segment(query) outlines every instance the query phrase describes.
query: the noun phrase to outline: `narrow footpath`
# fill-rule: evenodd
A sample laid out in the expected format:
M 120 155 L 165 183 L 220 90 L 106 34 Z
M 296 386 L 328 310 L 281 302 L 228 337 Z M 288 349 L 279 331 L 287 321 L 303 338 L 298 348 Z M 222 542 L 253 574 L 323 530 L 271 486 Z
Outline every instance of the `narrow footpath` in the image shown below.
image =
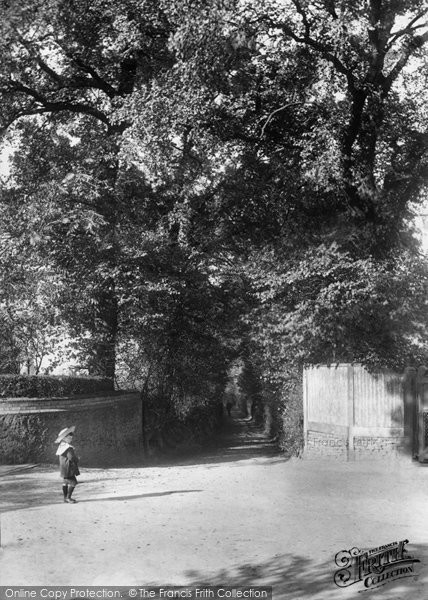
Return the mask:
M 61 483 L 56 466 L 3 467 L 0 471 L 1 548 L 0 553 L 0 585 L 101 585 L 147 586 L 186 585 L 272 585 L 274 598 L 304 599 L 376 598 L 392 600 L 428 597 L 428 469 L 411 463 L 346 463 L 290 459 L 278 454 L 273 443 L 248 421 L 231 418 L 215 445 L 197 452 L 159 461 L 155 464 L 103 470 L 83 467 L 74 505 L 63 504 L 61 494 Z M 374 590 L 358 591 L 356 586 L 343 590 L 334 584 L 335 554 L 353 548 L 367 549 L 406 539 L 408 550 L 419 560 L 417 576 L 407 577 Z

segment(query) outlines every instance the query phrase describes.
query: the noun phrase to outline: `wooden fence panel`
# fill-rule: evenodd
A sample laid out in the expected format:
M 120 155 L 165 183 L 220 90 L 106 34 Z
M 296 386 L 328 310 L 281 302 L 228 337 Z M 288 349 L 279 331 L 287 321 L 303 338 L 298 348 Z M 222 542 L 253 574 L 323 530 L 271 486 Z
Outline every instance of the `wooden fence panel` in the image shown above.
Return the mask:
M 349 386 L 348 375 L 348 367 L 345 365 L 340 365 L 336 368 L 332 369 L 326 366 L 314 367 L 306 369 L 307 421 L 321 422 L 326 424 L 342 426 L 348 426 L 348 408 L 346 400 Z
M 374 427 L 379 428 L 404 428 L 403 393 L 403 382 L 401 377 L 396 374 L 389 372 L 384 372 L 373 374 L 370 373 L 360 366 L 353 366 L 354 392 L 354 426 L 370 428 Z
M 411 445 L 412 433 L 409 428 L 412 422 L 411 414 L 415 405 L 415 399 L 409 386 L 404 383 L 404 377 L 386 370 L 376 374 L 370 373 L 360 365 L 341 364 L 334 366 L 307 367 L 304 372 L 304 419 L 305 453 L 340 458 L 382 457 L 400 454 L 405 447 Z

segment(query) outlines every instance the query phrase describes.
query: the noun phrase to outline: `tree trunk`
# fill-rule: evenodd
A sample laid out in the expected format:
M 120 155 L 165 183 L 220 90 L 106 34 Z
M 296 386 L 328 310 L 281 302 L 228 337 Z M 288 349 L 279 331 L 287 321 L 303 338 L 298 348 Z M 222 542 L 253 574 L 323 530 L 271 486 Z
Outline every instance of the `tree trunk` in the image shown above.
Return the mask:
M 118 217 L 117 178 L 119 170 L 117 157 L 113 162 L 109 160 L 104 164 L 100 164 L 100 171 L 98 177 L 108 182 L 109 194 L 101 198 L 96 209 L 104 218 L 106 222 L 106 232 L 105 239 L 111 243 L 106 251 L 103 268 L 107 275 L 100 283 L 95 295 L 96 308 L 93 326 L 94 343 L 92 349 L 92 356 L 89 369 L 91 374 L 114 379 L 116 363 L 116 349 L 118 329 L 118 303 L 116 293 L 116 284 L 114 273 L 116 268 L 119 249 L 116 232 Z M 118 157 L 120 146 L 119 141 L 111 136 L 111 153 Z

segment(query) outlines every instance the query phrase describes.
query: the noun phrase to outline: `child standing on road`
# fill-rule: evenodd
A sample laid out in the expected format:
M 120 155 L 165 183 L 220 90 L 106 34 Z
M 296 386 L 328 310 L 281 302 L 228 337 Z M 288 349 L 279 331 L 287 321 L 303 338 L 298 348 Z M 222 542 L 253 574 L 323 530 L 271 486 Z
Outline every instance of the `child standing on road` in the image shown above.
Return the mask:
M 72 445 L 74 430 L 75 432 L 75 426 L 62 429 L 54 442 L 59 444 L 56 454 L 59 458 L 60 472 L 61 477 L 63 477 L 63 482 L 62 491 L 63 489 L 64 502 L 76 504 L 76 500 L 71 497 L 78 482 L 77 481 L 76 476 L 80 474 L 78 466 L 78 458 Z

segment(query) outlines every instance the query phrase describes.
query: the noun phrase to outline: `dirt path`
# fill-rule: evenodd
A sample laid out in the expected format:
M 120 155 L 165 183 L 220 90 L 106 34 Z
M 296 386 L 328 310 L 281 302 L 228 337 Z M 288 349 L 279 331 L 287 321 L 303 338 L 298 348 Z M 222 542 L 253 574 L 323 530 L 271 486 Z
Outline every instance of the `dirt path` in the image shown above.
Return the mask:
M 57 468 L 29 469 L 0 477 L 0 509 L 2 513 L 2 548 L 0 552 L 0 585 L 186 585 L 203 583 L 217 585 L 273 585 L 275 598 L 377 598 L 381 599 L 422 598 L 428 596 L 428 518 L 426 514 L 428 495 L 428 469 L 409 463 L 392 464 L 332 463 L 285 459 L 275 453 L 273 445 L 259 432 L 243 421 L 237 421 L 227 428 L 218 445 L 198 454 L 151 466 L 107 469 L 82 469 L 81 484 L 76 492 L 77 505 L 69 505 L 62 502 Z M 353 548 L 371 548 L 405 539 L 409 540 L 408 549 L 420 560 L 418 581 L 410 577 L 361 594 L 354 589 L 338 589 L 333 582 L 335 554 L 341 550 Z

